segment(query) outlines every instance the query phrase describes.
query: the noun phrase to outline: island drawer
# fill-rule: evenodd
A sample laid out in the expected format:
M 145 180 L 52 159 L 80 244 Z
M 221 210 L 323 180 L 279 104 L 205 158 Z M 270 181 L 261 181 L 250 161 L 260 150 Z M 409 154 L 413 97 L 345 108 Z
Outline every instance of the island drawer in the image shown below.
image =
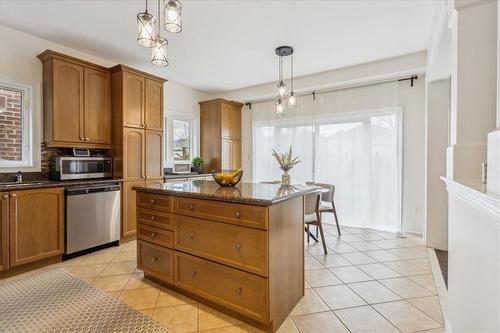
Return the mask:
M 174 271 L 174 251 L 169 249 L 140 240 L 137 241 L 138 247 L 138 268 L 142 269 L 147 274 L 149 274 L 161 280 L 169 283 L 173 283 Z
M 193 254 L 208 259 L 252 272 L 260 275 L 267 276 L 267 270 L 268 266 L 267 257 L 267 231 L 205 220 L 174 214 L 174 245 L 175 249 Z
M 177 287 L 198 295 L 261 322 L 267 322 L 268 317 L 267 310 L 267 301 L 268 279 L 232 268 L 175 251 L 175 257 L 176 272 L 174 283 Z
M 199 199 L 180 197 L 174 197 L 174 213 L 178 214 L 207 219 L 211 220 L 239 225 L 249 226 L 254 228 L 267 229 L 268 212 L 267 207 L 256 206 L 252 205 L 223 202 Z
M 154 227 L 140 223 L 138 226 L 138 238 L 158 245 L 166 247 L 173 248 L 173 232 Z
M 144 207 L 167 212 L 172 212 L 172 197 L 167 195 L 157 194 L 152 193 L 138 192 L 137 195 L 137 205 L 140 207 Z
M 155 227 L 162 228 L 170 230 L 173 230 L 173 218 L 171 213 L 166 212 L 147 208 L 143 208 L 139 207 L 137 211 L 137 219 L 138 223 L 148 224 Z

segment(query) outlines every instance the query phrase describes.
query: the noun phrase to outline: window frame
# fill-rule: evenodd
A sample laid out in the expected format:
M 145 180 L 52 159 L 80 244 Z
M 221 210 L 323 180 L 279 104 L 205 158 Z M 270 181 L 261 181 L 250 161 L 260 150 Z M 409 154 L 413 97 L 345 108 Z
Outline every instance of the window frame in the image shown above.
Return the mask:
M 3 77 L 0 81 L 0 87 L 22 92 L 22 138 L 23 148 L 21 161 L 0 160 L 0 173 L 14 172 L 18 171 L 33 172 L 41 172 L 41 150 L 39 133 L 40 123 L 39 110 L 41 110 L 39 97 L 40 91 L 40 83 L 35 83 L 21 82 L 17 80 L 11 80 Z
M 188 113 L 170 111 L 166 110 L 164 116 L 164 167 L 172 167 L 175 162 L 190 162 L 196 156 L 198 149 L 198 141 L 197 143 L 198 135 L 198 125 L 199 119 L 196 115 L 186 114 Z M 174 158 L 173 135 L 173 126 L 174 120 L 188 122 L 190 127 L 189 140 L 190 138 L 190 161 L 175 161 Z

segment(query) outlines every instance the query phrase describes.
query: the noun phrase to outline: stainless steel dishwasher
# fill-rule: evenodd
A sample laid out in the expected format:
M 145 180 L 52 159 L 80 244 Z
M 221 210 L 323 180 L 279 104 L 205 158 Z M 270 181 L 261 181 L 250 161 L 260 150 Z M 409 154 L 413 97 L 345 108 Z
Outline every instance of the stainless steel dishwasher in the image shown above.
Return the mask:
M 65 257 L 71 257 L 80 252 L 84 252 L 97 247 L 100 248 L 107 244 L 113 243 L 117 243 L 120 237 L 120 184 L 115 182 L 108 183 L 69 187 L 66 190 L 66 246 Z

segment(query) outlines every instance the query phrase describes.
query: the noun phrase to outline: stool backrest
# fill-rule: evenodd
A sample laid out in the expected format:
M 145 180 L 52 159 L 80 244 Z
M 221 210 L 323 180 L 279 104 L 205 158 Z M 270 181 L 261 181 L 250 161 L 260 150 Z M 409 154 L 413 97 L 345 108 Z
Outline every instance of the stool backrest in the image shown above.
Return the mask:
M 316 213 L 319 208 L 320 195 L 321 194 L 317 193 L 312 192 L 314 193 L 309 193 L 305 195 L 304 202 L 304 212 L 306 215 Z
M 327 192 L 325 192 L 321 194 L 321 200 L 325 202 L 332 202 L 334 198 L 335 189 L 335 185 L 331 184 L 321 183 L 310 182 L 306 182 L 306 185 L 311 186 L 316 186 L 324 188 L 330 190 Z

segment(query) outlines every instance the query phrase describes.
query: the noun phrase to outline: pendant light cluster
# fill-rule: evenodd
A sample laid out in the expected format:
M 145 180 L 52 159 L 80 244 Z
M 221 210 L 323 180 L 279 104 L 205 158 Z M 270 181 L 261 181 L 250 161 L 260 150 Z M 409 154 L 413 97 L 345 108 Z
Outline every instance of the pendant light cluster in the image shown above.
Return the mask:
M 161 30 L 161 7 L 160 0 L 158 0 L 157 13 L 157 18 L 148 12 L 148 1 L 146 0 L 146 8 L 144 12 L 137 14 L 137 19 L 138 31 L 137 42 L 142 46 L 152 49 L 151 63 L 160 67 L 168 66 L 168 42 L 166 38 L 162 37 Z M 181 12 L 182 8 L 181 3 L 177 0 L 164 0 L 164 9 L 163 13 L 164 21 L 163 26 L 166 31 L 174 33 L 178 33 L 182 31 Z
M 289 46 L 279 46 L 275 51 L 279 58 L 279 71 L 277 87 L 277 94 L 275 102 L 275 115 L 279 117 L 284 116 L 287 110 L 296 108 L 297 103 L 297 99 L 293 89 L 293 48 Z M 286 85 L 284 81 L 283 64 L 284 57 L 287 57 L 290 56 L 290 93 L 287 92 Z

